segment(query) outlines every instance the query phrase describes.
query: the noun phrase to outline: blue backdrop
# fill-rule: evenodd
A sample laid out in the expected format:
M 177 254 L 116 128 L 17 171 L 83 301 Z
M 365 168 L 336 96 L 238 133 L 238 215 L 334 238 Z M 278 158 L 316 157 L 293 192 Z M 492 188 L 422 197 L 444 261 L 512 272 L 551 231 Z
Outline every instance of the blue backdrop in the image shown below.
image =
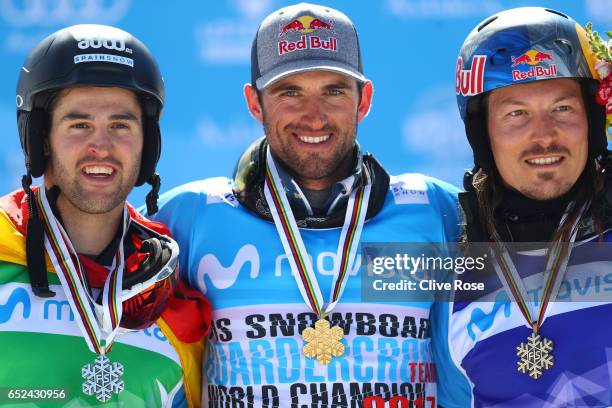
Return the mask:
M 250 78 L 250 44 L 259 23 L 272 10 L 294 2 L 276 0 L 150 1 L 128 0 L 0 0 L 0 124 L 2 128 L 3 147 L 0 151 L 0 194 L 19 188 L 23 165 L 15 121 L 15 87 L 19 70 L 28 51 L 45 36 L 64 26 L 80 23 L 100 23 L 113 25 L 131 32 L 142 40 L 157 57 L 166 82 L 167 96 L 162 122 L 163 150 L 158 170 L 162 177 L 162 191 L 194 179 L 230 174 L 240 153 L 262 130 L 258 123 L 248 115 L 241 88 Z M 506 8 L 534 5 L 550 7 L 565 12 L 584 25 L 590 20 L 600 32 L 612 29 L 612 0 L 385 0 L 369 1 L 325 0 L 323 4 L 339 9 L 351 18 L 359 31 L 365 73 L 374 83 L 375 91 L 372 112 L 360 125 L 358 138 L 363 148 L 372 152 L 391 173 L 420 172 L 438 177 L 460 186 L 463 170 L 471 166 L 471 157 L 455 102 L 455 65 L 459 48 L 472 27 L 489 15 Z M 148 189 L 143 187 L 134 191 L 129 199 L 135 204 L 141 204 Z

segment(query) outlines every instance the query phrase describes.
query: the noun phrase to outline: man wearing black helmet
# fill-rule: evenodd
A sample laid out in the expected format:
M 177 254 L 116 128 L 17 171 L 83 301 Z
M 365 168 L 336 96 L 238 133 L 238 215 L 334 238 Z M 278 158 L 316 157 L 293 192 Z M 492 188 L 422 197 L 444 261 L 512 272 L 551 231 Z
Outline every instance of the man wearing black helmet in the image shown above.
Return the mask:
M 154 212 L 160 181 L 155 169 L 160 153 L 159 117 L 163 106 L 164 85 L 155 60 L 143 43 L 125 31 L 102 25 L 76 25 L 53 33 L 32 50 L 21 69 L 17 90 L 17 119 L 27 172 L 23 179 L 23 189 L 0 198 L 0 303 L 8 306 L 0 311 L 0 361 L 0 403 L 53 403 L 57 405 L 96 406 L 101 403 L 134 407 L 199 406 L 201 342 L 208 326 L 209 307 L 200 294 L 177 285 L 178 247 L 162 224 L 147 220 L 125 201 L 133 187 L 148 182 L 154 186 L 146 201 L 150 213 Z M 44 186 L 31 187 L 32 177 L 44 176 Z
M 599 84 L 594 58 L 584 29 L 563 13 L 541 8 L 520 8 L 502 12 L 485 20 L 474 29 L 463 44 L 457 65 L 456 91 L 459 108 L 474 155 L 475 169 L 465 176 L 465 192 L 459 196 L 465 218 L 464 239 L 467 243 L 485 242 L 488 246 L 490 273 L 472 277 L 487 284 L 487 293 L 475 301 L 457 293 L 454 303 L 436 305 L 435 314 L 440 319 L 434 335 L 438 374 L 440 403 L 445 407 L 606 407 L 612 405 L 612 372 L 609 368 L 612 360 L 612 327 L 609 323 L 612 312 L 612 249 L 612 179 L 608 161 L 604 107 L 595 102 Z M 535 243 L 517 250 L 517 243 Z

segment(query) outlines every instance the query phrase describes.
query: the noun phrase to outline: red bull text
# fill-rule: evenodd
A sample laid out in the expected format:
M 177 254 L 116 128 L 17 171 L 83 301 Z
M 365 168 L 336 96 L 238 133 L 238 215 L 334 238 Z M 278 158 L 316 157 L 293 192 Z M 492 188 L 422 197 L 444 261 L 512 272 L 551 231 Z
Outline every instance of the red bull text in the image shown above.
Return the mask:
M 512 70 L 512 77 L 513 81 L 518 81 L 531 78 L 546 77 L 552 77 L 557 75 L 557 66 L 551 63 L 548 67 L 537 66 L 546 61 L 554 62 L 554 61 L 552 52 L 547 52 L 531 49 L 516 57 L 511 55 L 512 63 L 512 68 L 518 68 Z M 526 71 L 519 68 L 524 65 L 530 66 L 530 68 Z
M 517 81 L 526 79 L 531 78 L 548 77 L 552 77 L 557 75 L 557 66 L 554 64 L 547 68 L 538 66 L 532 67 L 529 70 L 525 72 L 517 70 L 512 70 L 512 77 L 514 81 Z
M 280 55 L 306 49 L 323 49 L 335 52 L 337 51 L 337 40 L 335 37 L 331 37 L 325 40 L 317 36 L 301 36 L 298 41 L 293 41 L 283 40 L 278 43 L 278 54 Z
M 484 69 L 487 56 L 485 55 L 473 55 L 470 69 L 462 69 L 463 63 L 462 57 L 458 58 L 456 69 L 456 94 L 465 96 L 469 96 L 479 94 L 483 92 L 484 84 Z

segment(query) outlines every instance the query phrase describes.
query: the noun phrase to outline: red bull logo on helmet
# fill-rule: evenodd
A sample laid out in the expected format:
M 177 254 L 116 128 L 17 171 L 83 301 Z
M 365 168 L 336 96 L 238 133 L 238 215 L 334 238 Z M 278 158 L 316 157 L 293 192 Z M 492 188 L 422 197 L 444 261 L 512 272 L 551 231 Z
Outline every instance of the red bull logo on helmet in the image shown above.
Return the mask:
M 278 54 L 280 55 L 306 49 L 323 49 L 331 51 L 337 51 L 337 40 L 334 36 L 326 39 L 311 34 L 320 30 L 334 31 L 331 23 L 322 20 L 309 15 L 304 15 L 290 22 L 280 26 L 279 31 L 279 38 L 289 33 L 296 32 L 304 34 L 297 41 L 283 40 L 279 41 L 278 46 Z
M 471 67 L 468 69 L 462 69 L 463 61 L 461 55 L 458 59 L 456 69 L 456 95 L 470 96 L 479 94 L 483 92 L 484 84 L 484 69 L 487 56 L 485 55 L 473 55 L 471 63 Z
M 552 52 L 539 51 L 534 49 L 532 49 L 518 56 L 511 56 L 512 64 L 512 68 L 518 68 L 512 70 L 512 77 L 513 81 L 518 81 L 530 78 L 549 77 L 553 77 L 557 75 L 557 65 L 553 63 L 554 60 Z M 548 63 L 548 67 L 538 66 L 538 65 L 544 62 Z M 524 66 L 529 67 L 527 70 L 520 69 Z

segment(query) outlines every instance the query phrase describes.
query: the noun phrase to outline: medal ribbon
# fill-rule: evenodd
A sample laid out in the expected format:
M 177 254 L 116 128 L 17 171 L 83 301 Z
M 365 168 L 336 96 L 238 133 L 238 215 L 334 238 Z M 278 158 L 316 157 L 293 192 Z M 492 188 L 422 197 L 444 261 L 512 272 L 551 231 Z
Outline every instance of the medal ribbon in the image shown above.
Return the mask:
M 76 320 L 90 350 L 97 354 L 103 355 L 111 349 L 114 338 L 119 328 L 122 312 L 122 301 L 121 296 L 124 266 L 124 255 L 123 242 L 130 220 L 125 205 L 123 212 L 123 234 L 103 289 L 102 317 L 98 317 L 88 288 L 86 275 L 79 261 L 78 256 L 65 230 L 53 214 L 46 196 L 45 189 L 42 185 L 37 196 L 45 229 L 45 247 L 64 290 L 72 310 L 77 318 Z
M 504 287 L 517 303 L 520 311 L 531 326 L 536 334 L 543 323 L 546 310 L 550 301 L 554 301 L 557 295 L 565 273 L 573 245 L 577 235 L 579 223 L 590 202 L 586 201 L 583 205 L 569 229 L 563 229 L 559 239 L 551 245 L 546 256 L 543 293 L 536 319 L 534 319 L 533 306 L 528 302 L 527 290 L 507 249 L 496 231 L 492 233 L 494 249 L 490 251 L 493 258 L 494 268 Z M 557 231 L 563 227 L 575 204 L 573 201 L 568 206 L 561 220 Z
M 371 188 L 371 184 L 368 175 L 363 172 L 367 180 L 366 184 L 353 190 L 348 201 L 344 224 L 341 232 L 334 265 L 332 288 L 327 306 L 324 308 L 323 297 L 313 267 L 312 262 L 308 255 L 285 192 L 273 158 L 268 147 L 267 154 L 264 193 L 280 238 L 289 261 L 295 279 L 301 294 L 307 305 L 321 318 L 330 313 L 340 299 L 349 276 L 349 268 L 353 264 L 358 248 L 367 210 Z

